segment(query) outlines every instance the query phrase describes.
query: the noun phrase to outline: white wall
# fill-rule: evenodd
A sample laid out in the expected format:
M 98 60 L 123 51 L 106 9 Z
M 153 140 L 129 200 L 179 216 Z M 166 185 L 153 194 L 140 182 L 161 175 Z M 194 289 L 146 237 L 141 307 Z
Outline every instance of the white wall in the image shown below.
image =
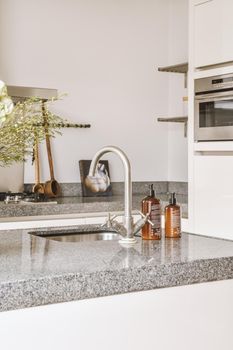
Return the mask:
M 137 0 L 112 1 L 74 0 L 59 1 L 51 0 L 7 0 L 0 0 L 0 78 L 12 85 L 21 85 L 56 88 L 61 92 L 68 92 L 68 97 L 56 105 L 56 111 L 61 115 L 73 121 L 91 123 L 91 130 L 64 130 L 63 136 L 53 140 L 53 147 L 56 179 L 61 182 L 79 182 L 78 160 L 91 158 L 100 147 L 109 144 L 117 145 L 125 150 L 132 163 L 133 181 L 166 180 L 173 175 L 168 165 L 168 126 L 155 122 L 156 115 L 167 115 L 169 111 L 169 75 L 158 73 L 156 67 L 170 63 L 171 58 L 169 37 L 170 0 L 149 0 L 145 1 Z M 122 181 L 122 167 L 117 159 L 111 157 L 111 173 L 113 181 Z M 29 162 L 26 166 L 25 182 L 34 182 L 34 171 Z M 43 150 L 43 181 L 49 177 L 44 147 Z M 182 7 L 183 1 L 176 0 L 175 3 Z M 180 178 L 174 170 L 174 180 Z M 180 170 L 179 164 L 172 167 Z
M 188 62 L 188 0 L 178 0 L 176 1 L 170 0 L 169 27 L 169 64 L 173 64 L 185 62 Z M 188 151 L 187 138 L 184 137 L 184 124 L 170 123 L 168 131 L 168 181 L 188 181 Z M 183 97 L 188 95 L 187 89 L 184 86 L 184 74 L 169 74 L 169 116 L 180 116 L 187 115 L 187 102 L 183 102 Z

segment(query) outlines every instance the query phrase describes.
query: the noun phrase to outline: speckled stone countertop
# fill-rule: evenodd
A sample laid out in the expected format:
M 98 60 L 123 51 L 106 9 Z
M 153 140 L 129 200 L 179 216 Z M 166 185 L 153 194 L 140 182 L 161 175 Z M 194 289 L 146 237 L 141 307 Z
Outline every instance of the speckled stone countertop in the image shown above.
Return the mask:
M 74 197 L 64 197 L 55 199 L 48 202 L 42 203 L 31 203 L 5 204 L 4 202 L 0 202 L 0 218 L 17 217 L 37 216 L 67 214 L 72 214 L 92 212 L 105 212 L 124 211 L 124 196 L 119 196 L 114 195 L 110 197 L 82 197 L 78 196 Z M 183 195 L 178 195 L 177 198 L 182 207 L 182 213 L 183 217 L 187 217 L 187 196 Z M 142 195 L 133 195 L 133 210 L 139 210 L 141 206 L 141 201 L 144 196 Z M 161 200 L 163 207 L 167 202 L 167 196 L 163 194 L 157 195 Z
M 208 281 L 213 281 L 233 278 L 233 242 L 224 240 L 210 238 L 183 233 L 181 239 L 170 239 L 158 241 L 143 241 L 139 237 L 137 243 L 131 248 L 122 247 L 118 241 L 90 241 L 78 243 L 64 243 L 28 234 L 29 230 L 0 231 L 0 311 L 29 307 L 117 294 L 198 283 Z

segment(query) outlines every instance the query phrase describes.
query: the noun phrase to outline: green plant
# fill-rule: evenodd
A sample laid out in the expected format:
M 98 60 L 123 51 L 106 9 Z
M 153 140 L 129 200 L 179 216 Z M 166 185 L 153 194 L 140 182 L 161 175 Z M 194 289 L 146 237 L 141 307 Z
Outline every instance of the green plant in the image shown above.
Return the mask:
M 14 106 L 10 97 L 8 96 L 6 87 L 4 83 L 0 80 L 0 166 L 7 166 L 15 162 L 25 161 L 26 157 L 33 154 L 35 139 L 39 142 L 43 142 L 47 133 L 51 137 L 57 136 L 55 134 L 61 134 L 61 129 L 60 125 L 66 121 L 49 111 L 48 106 L 58 99 L 54 98 L 45 102 L 35 97 L 35 98 L 26 99 L 25 101 L 19 102 Z

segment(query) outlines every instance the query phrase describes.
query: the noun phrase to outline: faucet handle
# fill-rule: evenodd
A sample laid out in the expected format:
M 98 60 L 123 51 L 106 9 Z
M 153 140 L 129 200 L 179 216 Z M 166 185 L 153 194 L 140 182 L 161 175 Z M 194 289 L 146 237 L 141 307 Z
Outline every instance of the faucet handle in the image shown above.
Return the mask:
M 101 223 L 101 227 L 112 228 L 112 223 L 113 221 L 116 217 L 116 215 L 113 215 L 111 218 L 111 213 L 109 212 L 105 221 L 102 225 Z
M 150 214 L 148 213 L 145 215 L 141 212 L 138 213 L 142 216 L 141 217 L 134 225 L 134 229 L 133 232 L 135 234 L 140 231 L 142 227 L 147 223 L 145 222 L 149 222 L 153 227 L 154 225 L 150 219 L 149 221 L 149 218 Z
M 119 222 L 113 219 L 115 219 L 118 215 L 117 214 L 112 216 L 111 215 L 109 212 L 108 215 L 105 221 L 101 226 L 102 227 L 113 230 L 119 233 L 124 237 L 126 236 L 127 232 L 125 226 Z
M 153 227 L 154 226 L 153 222 L 149 219 L 149 213 L 145 214 L 147 215 L 144 214 L 140 211 L 138 211 L 138 214 L 140 214 L 142 218 L 147 218 L 146 222 L 150 223 Z
M 134 235 L 139 232 L 144 225 L 145 225 L 148 220 L 149 214 L 145 214 L 147 215 L 144 215 L 134 224 L 133 229 L 133 233 Z

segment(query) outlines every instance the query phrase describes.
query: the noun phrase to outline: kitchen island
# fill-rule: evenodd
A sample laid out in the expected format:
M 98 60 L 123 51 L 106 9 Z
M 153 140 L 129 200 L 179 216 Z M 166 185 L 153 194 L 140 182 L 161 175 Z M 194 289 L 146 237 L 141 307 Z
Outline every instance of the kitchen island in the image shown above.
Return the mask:
M 105 241 L 70 243 L 51 240 L 36 236 L 58 228 L 48 228 L 38 233 L 41 229 L 19 230 L 1 230 L 0 235 L 0 316 L 1 342 L 3 349 L 12 350 L 16 348 L 30 350 L 33 343 L 33 349 L 62 350 L 66 348 L 88 350 L 96 348 L 116 350 L 120 348 L 125 350 L 132 349 L 138 350 L 143 348 L 168 350 L 172 348 L 184 350 L 205 349 L 218 350 L 221 344 L 223 349 L 232 349 L 233 341 L 230 330 L 233 319 L 232 295 L 233 291 L 233 242 L 184 233 L 181 239 L 163 239 L 159 241 L 143 241 L 138 236 L 136 245 L 129 248 L 121 246 L 117 240 Z M 81 228 L 72 226 L 72 230 Z
M 49 304 L 118 294 L 160 288 L 185 285 L 210 281 L 215 281 L 233 278 L 233 242 L 183 233 L 181 239 L 163 239 L 159 241 L 143 241 L 139 237 L 136 244 L 129 248 L 120 245 L 117 240 L 109 241 L 89 241 L 76 243 L 60 242 L 37 236 L 38 230 L 12 230 L 0 232 L 0 267 L 0 310 L 2 311 Z M 56 231 L 56 228 L 50 228 L 49 231 Z
M 66 348 L 88 350 L 98 348 L 103 350 L 128 349 L 138 350 L 144 348 L 170 350 L 172 346 L 181 350 L 192 349 L 219 349 L 223 338 L 227 345 L 224 349 L 231 349 L 233 345 L 230 329 L 233 319 L 232 295 L 233 291 L 233 242 L 230 241 L 183 233 L 181 239 L 167 239 L 163 237 L 161 241 L 143 241 L 138 236 L 136 244 L 128 248 L 120 245 L 118 240 L 71 242 L 57 241 L 45 238 L 46 233 L 55 233 L 59 230 L 66 231 L 79 231 L 96 228 L 96 225 L 102 223 L 108 211 L 123 215 L 123 196 L 113 196 L 109 198 L 91 198 L 69 197 L 43 204 L 1 204 L 0 257 L 0 316 L 1 344 L 4 349 L 11 350 L 17 348 L 32 349 L 51 349 L 62 350 Z M 140 208 L 141 195 L 133 195 L 134 216 Z M 187 198 L 181 196 L 178 201 L 182 202 L 183 217 L 187 217 Z M 18 229 L 5 230 L 3 226 L 10 220 Z M 166 203 L 166 196 L 161 197 L 163 207 Z M 4 217 L 6 213 L 13 216 Z M 72 222 L 71 226 L 64 225 Z M 190 338 L 194 339 L 190 345 Z

